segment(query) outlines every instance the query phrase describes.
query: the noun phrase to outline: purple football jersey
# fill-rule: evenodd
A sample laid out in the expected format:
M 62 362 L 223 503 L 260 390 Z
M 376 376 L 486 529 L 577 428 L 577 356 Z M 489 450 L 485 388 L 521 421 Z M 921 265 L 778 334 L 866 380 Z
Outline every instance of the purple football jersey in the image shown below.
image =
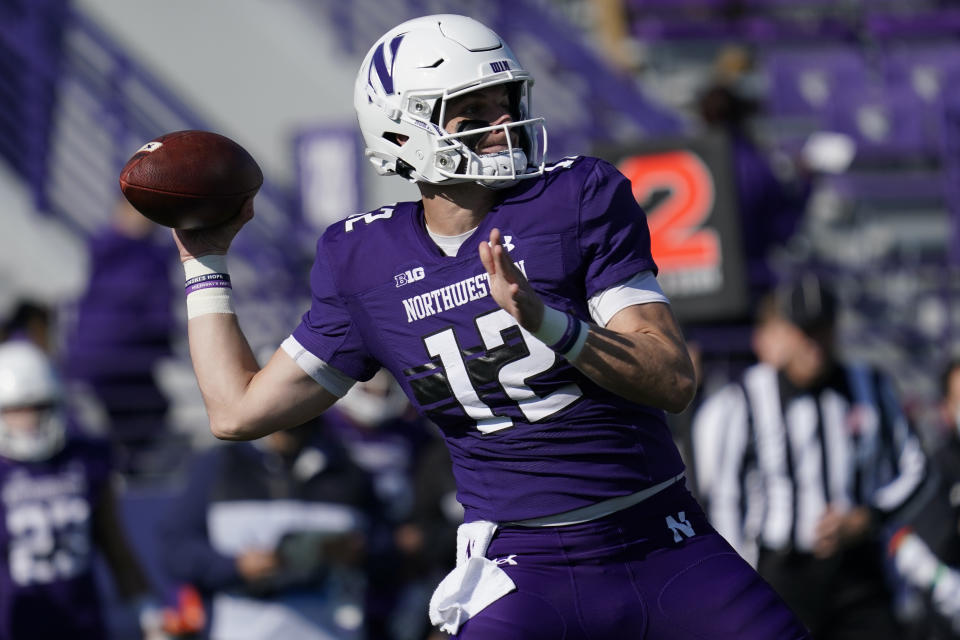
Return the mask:
M 28 463 L 16 462 L 0 457 L 0 593 L 0 639 L 41 638 L 102 639 L 106 634 L 93 573 L 93 514 L 95 505 L 108 479 L 110 460 L 109 450 L 104 443 L 83 438 L 69 439 L 64 449 L 48 461 Z
M 629 181 L 611 165 L 597 158 L 578 157 L 551 164 L 541 178 L 525 181 L 508 190 L 454 257 L 445 256 L 428 236 L 420 202 L 404 202 L 352 217 L 330 226 L 320 239 L 311 277 L 313 303 L 292 335 L 305 349 L 350 376 L 365 381 L 382 365 L 392 372 L 419 411 L 441 428 L 449 449 L 466 520 L 509 521 L 559 513 L 645 488 L 682 472 L 682 464 L 660 410 L 630 402 L 598 386 L 526 331 L 492 299 L 477 248 L 495 226 L 501 230 L 506 250 L 547 304 L 589 321 L 587 298 L 644 270 L 655 270 L 645 215 L 634 198 Z

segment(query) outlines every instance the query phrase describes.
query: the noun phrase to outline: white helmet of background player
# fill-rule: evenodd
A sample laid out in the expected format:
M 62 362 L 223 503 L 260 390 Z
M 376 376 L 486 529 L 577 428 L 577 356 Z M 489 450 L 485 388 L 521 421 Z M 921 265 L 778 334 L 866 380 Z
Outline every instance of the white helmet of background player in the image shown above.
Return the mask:
M 489 187 L 509 186 L 519 179 L 539 176 L 543 171 L 546 136 L 543 118 L 530 118 L 530 91 L 533 79 L 497 34 L 477 21 L 464 16 L 444 14 L 417 18 L 398 25 L 379 39 L 366 55 L 355 84 L 354 103 L 368 156 L 381 175 L 398 174 L 412 181 L 423 181 L 436 184 L 475 181 Z M 442 128 L 448 101 L 471 91 L 503 84 L 509 86 L 512 122 L 493 126 L 478 120 L 466 121 L 458 133 L 450 134 Z M 486 132 L 505 130 L 509 149 L 497 153 L 478 155 L 472 148 Z
M 62 399 L 61 387 L 50 361 L 44 352 L 32 343 L 23 341 L 13 341 L 0 344 L 0 455 L 11 459 L 23 461 L 38 461 L 50 458 L 63 447 L 65 432 L 61 403 Z M 22 424 L 25 411 L 28 415 L 28 426 Z
M 396 380 L 384 369 L 380 369 L 369 381 L 356 383 L 344 396 L 337 401 L 336 407 L 362 426 L 370 428 L 377 428 L 392 419 L 402 416 L 409 407 L 409 401 Z

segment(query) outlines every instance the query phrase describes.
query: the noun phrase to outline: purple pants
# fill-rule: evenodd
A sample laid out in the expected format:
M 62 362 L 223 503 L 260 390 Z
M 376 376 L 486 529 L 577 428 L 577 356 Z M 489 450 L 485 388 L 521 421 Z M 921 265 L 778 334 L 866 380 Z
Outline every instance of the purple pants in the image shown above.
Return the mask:
M 501 527 L 490 544 L 486 557 L 495 560 L 514 582 L 518 589 L 497 600 L 461 627 L 457 640 L 681 640 L 685 639 L 734 640 L 794 640 L 811 636 L 775 592 L 708 523 L 698 504 L 680 482 L 638 505 L 589 523 L 547 528 Z

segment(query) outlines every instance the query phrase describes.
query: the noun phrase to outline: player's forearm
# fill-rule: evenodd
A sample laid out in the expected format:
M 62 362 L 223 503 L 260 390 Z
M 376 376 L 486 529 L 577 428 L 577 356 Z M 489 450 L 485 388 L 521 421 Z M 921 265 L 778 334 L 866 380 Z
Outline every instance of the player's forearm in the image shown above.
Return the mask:
M 197 380 L 210 421 L 210 427 L 215 436 L 226 439 L 248 439 L 261 436 L 243 413 L 250 383 L 260 368 L 234 314 L 220 313 L 210 313 L 193 318 L 188 321 L 188 331 L 190 354 Z
M 688 352 L 680 340 L 655 333 L 642 331 L 624 333 L 591 325 L 589 334 L 582 350 L 572 364 L 601 386 L 632 401 L 660 408 L 670 412 L 680 412 L 691 402 L 695 392 L 695 376 Z
M 303 422 L 287 422 L 300 418 L 296 408 L 283 407 L 284 393 L 271 394 L 270 385 L 255 384 L 262 370 L 240 328 L 234 311 L 226 256 L 222 254 L 206 254 L 197 259 L 189 258 L 183 262 L 186 278 L 188 329 L 191 358 L 208 414 L 212 433 L 220 439 L 247 440 L 258 438 L 283 428 L 294 426 Z
M 207 314 L 190 319 L 188 325 L 191 357 L 210 420 L 211 432 L 221 440 L 253 440 L 280 430 L 304 424 L 331 407 L 338 398 L 314 380 L 282 349 L 278 349 L 263 367 L 259 366 L 233 314 Z

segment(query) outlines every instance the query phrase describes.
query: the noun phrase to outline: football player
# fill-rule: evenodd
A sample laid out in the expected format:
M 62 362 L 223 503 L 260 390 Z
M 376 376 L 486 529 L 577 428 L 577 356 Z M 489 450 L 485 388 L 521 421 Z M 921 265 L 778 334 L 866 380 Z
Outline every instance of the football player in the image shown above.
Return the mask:
M 123 533 L 110 480 L 109 444 L 84 437 L 66 426 L 61 386 L 44 351 L 24 340 L 0 344 L 0 551 L 0 638 L 61 638 L 99 640 L 108 636 L 93 571 L 94 552 L 100 551 L 106 559 L 120 596 L 137 608 L 145 638 L 156 640 L 167 637 L 161 630 L 160 611 L 151 599 L 148 583 Z
M 356 79 L 354 103 L 370 159 L 380 174 L 401 176 L 417 184 L 422 198 L 354 215 L 329 227 L 320 239 L 311 276 L 312 306 L 267 364 L 260 368 L 234 318 L 225 260 L 231 239 L 253 215 L 252 202 L 219 229 L 175 233 L 189 284 L 187 305 L 191 356 L 216 437 L 248 440 L 303 421 L 332 405 L 356 380 L 367 380 L 382 366 L 393 374 L 418 410 L 441 427 L 449 449 L 466 520 L 458 532 L 458 566 L 437 586 L 429 612 L 438 627 L 463 639 L 801 638 L 807 633 L 778 597 L 711 527 L 684 485 L 682 464 L 664 419 L 664 411 L 682 411 L 694 393 L 693 371 L 680 330 L 657 281 L 647 225 L 626 178 L 614 166 L 593 157 L 573 157 L 547 164 L 545 122 L 531 111 L 532 78 L 497 34 L 467 16 L 437 15 L 413 19 L 390 30 L 369 50 Z

